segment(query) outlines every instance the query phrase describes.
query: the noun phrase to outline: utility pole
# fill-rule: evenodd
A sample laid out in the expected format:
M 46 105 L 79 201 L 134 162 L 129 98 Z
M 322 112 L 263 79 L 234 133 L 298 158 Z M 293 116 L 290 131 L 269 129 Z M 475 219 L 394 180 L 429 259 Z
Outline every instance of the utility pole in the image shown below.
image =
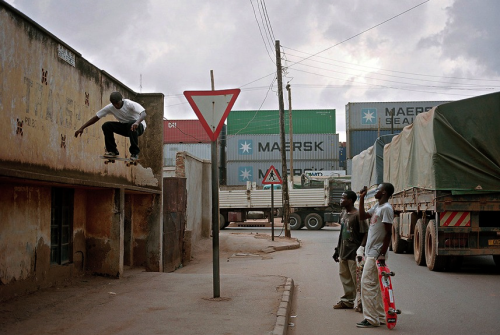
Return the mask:
M 277 73 L 279 108 L 279 112 L 281 152 L 282 168 L 282 177 L 283 183 L 282 187 L 283 205 L 283 222 L 285 226 L 285 237 L 291 237 L 289 226 L 289 218 L 290 214 L 289 203 L 288 182 L 287 169 L 287 165 L 285 143 L 284 109 L 283 92 L 282 69 L 281 62 L 280 47 L 280 43 L 278 39 L 275 42 L 276 57 Z
M 286 84 L 286 88 L 288 92 L 289 112 L 289 131 L 290 151 L 290 170 L 292 186 L 293 188 L 293 179 L 294 175 L 293 164 L 293 154 L 294 150 L 293 137 L 293 132 L 292 115 L 291 88 L 290 84 Z
M 218 173 L 217 144 L 217 139 L 211 143 L 211 168 L 212 190 L 212 227 L 213 261 L 213 284 L 214 298 L 220 298 L 220 272 L 219 249 L 219 195 L 218 190 L 219 186 Z M 212 91 L 215 91 L 213 70 L 210 70 Z M 214 103 L 212 103 L 213 107 Z

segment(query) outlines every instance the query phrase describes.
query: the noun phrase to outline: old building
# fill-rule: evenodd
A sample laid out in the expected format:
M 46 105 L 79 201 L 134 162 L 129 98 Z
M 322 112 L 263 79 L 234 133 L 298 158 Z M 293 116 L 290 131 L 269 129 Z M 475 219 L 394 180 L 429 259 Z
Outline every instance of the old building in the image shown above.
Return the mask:
M 78 275 L 86 273 L 120 277 L 126 266 L 142 266 L 148 271 L 162 271 L 164 263 L 162 254 L 164 237 L 162 213 L 162 167 L 164 94 L 138 94 L 87 61 L 79 53 L 2 0 L 0 8 L 0 120 L 3 125 L 0 142 L 0 300 L 56 284 Z M 101 128 L 102 122 L 114 119 L 109 117 L 86 129 L 80 138 L 74 138 L 75 131 L 105 105 L 109 103 L 109 96 L 115 90 L 145 107 L 147 114 L 147 129 L 139 140 L 141 154 L 138 166 L 127 166 L 121 161 L 108 165 L 98 157 L 104 153 L 104 140 Z M 117 142 L 121 155 L 128 155 L 129 140 L 117 135 Z

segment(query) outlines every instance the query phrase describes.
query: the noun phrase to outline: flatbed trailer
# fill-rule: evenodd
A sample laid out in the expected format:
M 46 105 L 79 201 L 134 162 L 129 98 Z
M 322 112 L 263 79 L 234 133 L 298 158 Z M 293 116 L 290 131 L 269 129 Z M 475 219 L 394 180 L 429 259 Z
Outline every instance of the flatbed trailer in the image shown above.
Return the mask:
M 485 255 L 492 255 L 496 264 L 500 267 L 500 202 L 500 193 L 480 194 L 453 195 L 451 191 L 437 191 L 414 188 L 394 194 L 391 200 L 395 213 L 395 217 L 393 225 L 392 246 L 394 252 L 399 253 L 406 251 L 413 251 L 415 260 L 420 266 L 426 264 L 430 270 L 440 270 L 447 268 L 459 267 L 464 256 Z

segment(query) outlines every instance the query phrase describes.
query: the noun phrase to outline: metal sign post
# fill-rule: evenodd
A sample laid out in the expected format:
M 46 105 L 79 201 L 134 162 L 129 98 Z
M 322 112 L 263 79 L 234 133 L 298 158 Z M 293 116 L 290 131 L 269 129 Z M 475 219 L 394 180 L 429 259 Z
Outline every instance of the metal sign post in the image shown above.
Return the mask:
M 213 73 L 211 70 L 212 91 L 185 91 L 184 94 L 200 121 L 212 141 L 211 150 L 211 172 L 212 220 L 213 254 L 213 282 L 214 298 L 220 298 L 220 279 L 219 256 L 219 189 L 218 170 L 217 147 L 217 139 L 225 120 L 232 108 L 240 92 L 240 89 L 221 90 L 215 92 L 213 81 Z
M 262 182 L 264 184 L 270 184 L 271 186 L 271 215 L 272 237 L 272 241 L 274 241 L 274 185 L 280 184 L 281 185 L 282 184 L 282 180 L 276 169 L 272 166 L 271 166 L 266 173 L 266 174 Z

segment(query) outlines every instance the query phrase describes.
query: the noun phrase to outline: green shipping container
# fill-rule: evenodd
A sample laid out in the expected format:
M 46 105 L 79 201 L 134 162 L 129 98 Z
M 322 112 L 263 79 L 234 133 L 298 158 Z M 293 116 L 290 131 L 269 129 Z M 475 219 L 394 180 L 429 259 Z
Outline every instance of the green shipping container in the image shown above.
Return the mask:
M 253 110 L 237 111 L 232 110 L 229 114 L 227 120 L 227 135 L 233 135 L 256 134 L 279 134 L 279 110 L 263 110 L 257 111 Z M 292 110 L 293 134 L 336 134 L 336 128 L 335 109 L 325 109 L 323 110 Z M 289 121 L 288 110 L 285 110 L 285 132 L 289 134 Z

